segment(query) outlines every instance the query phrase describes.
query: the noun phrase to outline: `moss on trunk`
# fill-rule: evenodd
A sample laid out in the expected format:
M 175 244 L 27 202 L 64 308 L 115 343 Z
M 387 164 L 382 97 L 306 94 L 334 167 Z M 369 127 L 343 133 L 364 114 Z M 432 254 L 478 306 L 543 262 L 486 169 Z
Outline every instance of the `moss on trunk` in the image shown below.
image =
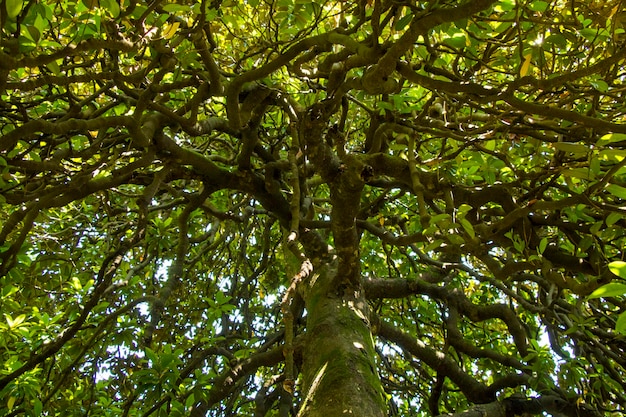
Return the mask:
M 367 303 L 359 291 L 346 290 L 342 295 L 332 291 L 335 268 L 324 268 L 315 275 L 304 295 L 307 308 L 307 336 L 303 359 L 303 387 L 305 398 L 299 417 L 354 415 L 362 417 L 378 417 L 386 415 L 386 401 L 380 380 L 375 370 L 373 341 L 367 316 Z

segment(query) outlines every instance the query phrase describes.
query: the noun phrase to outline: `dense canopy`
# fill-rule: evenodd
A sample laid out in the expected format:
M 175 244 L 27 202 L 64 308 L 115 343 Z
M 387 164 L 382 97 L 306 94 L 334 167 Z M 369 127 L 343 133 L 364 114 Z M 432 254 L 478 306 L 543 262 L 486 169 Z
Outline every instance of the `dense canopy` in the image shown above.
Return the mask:
M 626 3 L 620 0 L 345 0 L 179 0 L 3 0 L 0 11 L 0 416 L 65 416 L 435 416 L 449 412 L 486 417 L 545 414 L 557 417 L 621 417 L 626 407 L 626 71 Z

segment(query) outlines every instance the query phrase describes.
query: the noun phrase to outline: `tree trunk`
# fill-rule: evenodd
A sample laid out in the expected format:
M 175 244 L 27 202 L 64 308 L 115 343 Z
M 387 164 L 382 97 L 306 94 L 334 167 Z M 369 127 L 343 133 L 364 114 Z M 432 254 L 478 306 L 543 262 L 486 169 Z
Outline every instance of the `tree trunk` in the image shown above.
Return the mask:
M 336 284 L 336 268 L 324 267 L 311 277 L 304 295 L 307 311 L 307 337 L 303 355 L 303 390 L 305 397 L 298 417 L 324 417 L 348 415 L 363 417 L 380 417 L 386 415 L 386 402 L 381 382 L 375 370 L 375 354 L 372 336 L 368 318 L 368 307 L 361 291 L 346 291 L 342 294 L 337 292 Z

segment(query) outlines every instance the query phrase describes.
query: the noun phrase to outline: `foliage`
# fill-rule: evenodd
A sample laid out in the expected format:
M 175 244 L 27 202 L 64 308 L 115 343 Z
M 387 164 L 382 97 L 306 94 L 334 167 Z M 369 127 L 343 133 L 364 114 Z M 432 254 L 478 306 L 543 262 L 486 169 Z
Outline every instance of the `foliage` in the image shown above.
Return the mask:
M 352 0 L 348 1 L 252 0 L 243 1 L 9 0 L 0 3 L 0 183 L 0 414 L 37 416 L 296 415 L 311 387 L 296 377 L 308 358 L 323 348 L 306 315 L 326 293 L 345 301 L 367 297 L 367 307 L 353 308 L 372 334 L 375 348 L 352 342 L 376 367 L 368 384 L 382 384 L 389 415 L 439 415 L 517 395 L 536 398 L 532 411 L 563 415 L 617 416 L 626 408 L 626 277 L 624 259 L 626 211 L 625 5 L 620 1 L 507 0 L 429 1 Z M 316 292 L 315 272 L 336 261 L 338 281 L 330 281 L 327 293 Z

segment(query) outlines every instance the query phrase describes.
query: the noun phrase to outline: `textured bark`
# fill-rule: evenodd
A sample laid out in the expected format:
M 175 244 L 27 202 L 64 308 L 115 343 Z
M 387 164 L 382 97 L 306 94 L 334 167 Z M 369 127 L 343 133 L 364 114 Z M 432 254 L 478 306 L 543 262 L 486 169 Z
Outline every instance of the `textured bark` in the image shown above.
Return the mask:
M 363 296 L 357 292 L 339 295 L 332 290 L 336 268 L 325 267 L 312 276 L 304 295 L 307 309 L 307 342 L 303 354 L 303 382 L 304 400 L 299 416 L 304 417 L 353 415 L 363 417 L 380 417 L 386 415 L 386 404 L 381 382 L 375 370 L 373 341 L 367 315 L 367 305 Z
M 532 398 L 521 398 L 511 397 L 485 404 L 480 404 L 456 413 L 452 413 L 442 414 L 436 417 L 530 417 L 536 415 L 548 413 L 555 417 L 601 417 L 599 413 L 594 410 L 588 408 L 583 404 L 577 404 L 576 399 L 568 401 L 560 397 L 548 395 Z

